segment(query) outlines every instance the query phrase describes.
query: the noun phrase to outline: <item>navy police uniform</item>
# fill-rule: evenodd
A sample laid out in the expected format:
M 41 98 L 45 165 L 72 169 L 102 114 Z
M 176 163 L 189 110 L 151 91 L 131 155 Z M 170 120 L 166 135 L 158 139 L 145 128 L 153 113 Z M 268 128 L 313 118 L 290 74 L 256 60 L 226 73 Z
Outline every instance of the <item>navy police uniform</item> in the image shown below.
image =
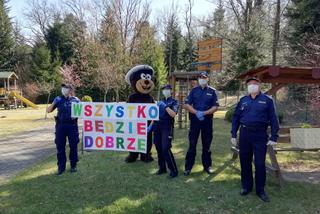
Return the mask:
M 211 153 L 210 148 L 213 135 L 213 114 L 204 116 L 204 120 L 200 121 L 195 114 L 189 113 L 190 120 L 189 141 L 189 147 L 188 151 L 186 155 L 185 170 L 191 170 L 193 166 L 195 161 L 196 151 L 196 147 L 199 136 L 201 131 L 202 145 L 202 162 L 204 169 L 208 169 L 212 164 Z M 219 106 L 217 96 L 214 88 L 207 86 L 203 88 L 200 86 L 196 86 L 198 87 L 193 88 L 189 94 L 187 98 L 185 103 L 191 105 L 195 110 L 200 111 L 206 111 L 215 106 Z
M 63 96 L 58 96 L 53 101 L 54 105 L 54 109 L 57 108 L 58 112 L 56 117 L 56 124 L 55 141 L 57 152 L 57 163 L 59 171 L 64 171 L 66 167 L 66 154 L 65 150 L 66 144 L 66 139 L 68 136 L 68 140 L 70 149 L 69 157 L 71 168 L 75 168 L 78 161 L 78 153 L 77 148 L 79 141 L 79 133 L 78 128 L 77 119 L 71 118 L 71 106 L 73 102 L 80 102 L 78 98 L 72 96 L 67 98 Z
M 153 126 L 154 134 L 154 143 L 156 147 L 158 158 L 159 172 L 165 172 L 167 167 L 170 171 L 170 175 L 174 176 L 178 174 L 178 169 L 173 155 L 171 151 L 172 144 L 171 144 L 173 136 L 174 120 L 167 112 L 166 109 L 168 107 L 172 110 L 177 113 L 178 111 L 178 102 L 171 97 L 160 100 L 165 104 L 159 105 L 159 121 L 155 121 Z
M 263 193 L 266 180 L 266 174 L 265 161 L 267 149 L 267 144 L 268 140 L 276 142 L 277 141 L 279 126 L 277 116 L 276 116 L 274 104 L 272 98 L 264 94 L 260 93 L 254 99 L 249 95 L 242 97 L 237 105 L 233 116 L 231 133 L 233 138 L 237 138 L 237 132 L 240 126 L 239 148 L 241 169 L 241 178 L 242 188 L 248 191 L 251 191 L 253 187 L 252 162 L 254 155 L 256 193 L 259 195 Z M 267 133 L 268 126 L 271 126 L 271 134 L 270 140 Z

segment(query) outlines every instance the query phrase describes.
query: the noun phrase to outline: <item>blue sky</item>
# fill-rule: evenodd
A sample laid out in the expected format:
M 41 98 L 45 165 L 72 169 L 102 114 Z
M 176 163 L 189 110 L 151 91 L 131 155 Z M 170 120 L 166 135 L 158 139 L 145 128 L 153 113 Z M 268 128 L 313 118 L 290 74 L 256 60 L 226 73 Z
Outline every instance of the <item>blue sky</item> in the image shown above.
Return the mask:
M 25 24 L 24 15 L 23 17 L 23 12 L 28 6 L 28 0 L 9 0 L 8 6 L 10 7 L 10 14 L 8 14 L 12 17 L 14 21 L 18 20 L 19 23 L 23 25 Z M 151 5 L 152 9 L 151 20 L 155 20 L 155 18 L 160 11 L 171 6 L 173 1 L 181 10 L 183 9 L 188 2 L 188 0 L 151 0 Z M 199 18 L 207 15 L 213 11 L 215 7 L 215 5 L 207 0 L 194 0 L 193 13 L 195 16 L 199 17 Z M 57 2 L 60 0 L 47 0 L 50 2 Z M 27 29 L 22 29 L 23 33 L 27 33 Z M 179 11 L 181 12 L 180 17 L 182 18 L 183 14 L 184 16 L 183 11 Z

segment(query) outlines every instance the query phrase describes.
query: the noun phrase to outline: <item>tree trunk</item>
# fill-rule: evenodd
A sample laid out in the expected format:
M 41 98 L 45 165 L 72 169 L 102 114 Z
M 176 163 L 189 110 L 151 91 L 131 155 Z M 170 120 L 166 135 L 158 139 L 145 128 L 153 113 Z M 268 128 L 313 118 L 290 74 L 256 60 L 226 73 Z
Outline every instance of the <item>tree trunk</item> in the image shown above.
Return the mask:
M 116 102 L 119 102 L 119 89 L 120 88 L 116 87 Z
M 104 102 L 106 102 L 107 92 L 108 94 L 108 90 L 107 88 L 104 92 Z
M 272 65 L 274 65 L 274 67 L 277 63 L 277 49 L 279 40 L 280 28 L 280 22 L 281 4 L 280 0 L 277 0 L 276 11 L 274 27 L 273 34 L 273 38 L 272 55 Z
M 48 94 L 46 106 L 45 113 L 45 121 L 47 118 L 47 109 L 49 104 L 51 93 L 49 92 Z

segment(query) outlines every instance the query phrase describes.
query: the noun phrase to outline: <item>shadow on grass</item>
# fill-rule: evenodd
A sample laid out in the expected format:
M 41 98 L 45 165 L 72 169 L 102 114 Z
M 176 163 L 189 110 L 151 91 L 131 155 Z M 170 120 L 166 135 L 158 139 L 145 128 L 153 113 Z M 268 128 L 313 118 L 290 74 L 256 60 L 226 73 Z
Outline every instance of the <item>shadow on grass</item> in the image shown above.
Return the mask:
M 288 183 L 281 192 L 274 183 L 268 181 L 266 189 L 272 200 L 271 204 L 262 203 L 254 194 L 244 197 L 239 196 L 240 180 L 238 163 L 233 164 L 231 160 L 230 145 L 226 144 L 228 135 L 223 132 L 228 126 L 223 121 L 219 121 L 214 135 L 213 158 L 215 172 L 212 176 L 202 172 L 201 155 L 197 156 L 196 163 L 190 176 L 186 177 L 182 176 L 185 154 L 187 149 L 186 130 L 177 131 L 173 151 L 181 174 L 176 178 L 171 180 L 165 175 L 158 176 L 154 174 L 157 169 L 156 161 L 147 164 L 139 161 L 131 164 L 124 163 L 126 153 L 108 152 L 86 152 L 80 156 L 79 171 L 74 174 L 68 172 L 59 177 L 54 175 L 56 168 L 56 159 L 52 157 L 40 165 L 26 171 L 6 184 L 0 187 L 0 213 L 131 213 L 240 213 L 315 213 L 320 211 L 318 198 L 320 191 L 320 185 L 311 185 L 295 183 Z M 197 151 L 201 151 L 200 143 Z M 156 156 L 154 148 L 152 155 Z

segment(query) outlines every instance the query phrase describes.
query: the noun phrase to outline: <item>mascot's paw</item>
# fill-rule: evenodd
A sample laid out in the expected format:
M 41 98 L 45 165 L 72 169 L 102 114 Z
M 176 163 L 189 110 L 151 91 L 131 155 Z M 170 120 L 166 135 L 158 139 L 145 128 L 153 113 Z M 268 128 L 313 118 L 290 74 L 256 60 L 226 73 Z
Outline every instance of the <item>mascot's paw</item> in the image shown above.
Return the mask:
M 154 161 L 154 159 L 151 154 L 152 153 L 148 154 L 141 154 L 140 156 L 140 160 L 146 163 L 148 163 Z
M 137 158 L 130 155 L 129 155 L 125 158 L 125 162 L 128 163 L 132 163 L 136 161 L 137 159 Z

